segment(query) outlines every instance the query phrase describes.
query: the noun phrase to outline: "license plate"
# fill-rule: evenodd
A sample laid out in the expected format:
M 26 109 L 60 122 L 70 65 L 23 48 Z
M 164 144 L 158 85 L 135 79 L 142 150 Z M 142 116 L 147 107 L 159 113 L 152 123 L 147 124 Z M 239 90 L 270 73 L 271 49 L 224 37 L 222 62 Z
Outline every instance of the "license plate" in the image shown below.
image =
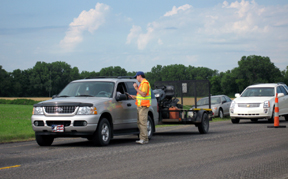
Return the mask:
M 52 132 L 64 132 L 64 125 L 52 125 Z

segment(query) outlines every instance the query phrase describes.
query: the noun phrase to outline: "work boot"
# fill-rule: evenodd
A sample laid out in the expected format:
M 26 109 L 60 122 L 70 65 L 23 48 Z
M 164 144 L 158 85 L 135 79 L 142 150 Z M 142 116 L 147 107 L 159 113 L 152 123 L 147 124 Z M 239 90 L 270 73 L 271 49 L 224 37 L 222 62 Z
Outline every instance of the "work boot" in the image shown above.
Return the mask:
M 139 140 L 137 141 L 136 142 L 136 143 L 141 144 L 147 144 L 148 142 L 149 141 Z

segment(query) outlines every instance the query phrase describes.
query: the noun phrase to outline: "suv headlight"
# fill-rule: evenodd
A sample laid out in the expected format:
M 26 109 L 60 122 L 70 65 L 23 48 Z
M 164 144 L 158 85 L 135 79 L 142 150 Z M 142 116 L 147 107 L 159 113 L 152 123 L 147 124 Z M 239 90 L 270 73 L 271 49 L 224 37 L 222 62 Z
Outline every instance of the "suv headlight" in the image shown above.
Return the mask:
M 270 106 L 270 101 L 264 101 L 263 109 L 264 108 L 269 108 Z
M 36 115 L 43 115 L 44 114 L 43 107 L 33 107 L 33 113 L 31 114 Z
M 234 109 L 236 102 L 234 101 L 233 100 L 230 106 L 231 109 Z
M 80 115 L 90 115 L 97 114 L 97 110 L 96 107 L 91 107 L 85 106 L 83 107 L 79 107 L 77 114 Z

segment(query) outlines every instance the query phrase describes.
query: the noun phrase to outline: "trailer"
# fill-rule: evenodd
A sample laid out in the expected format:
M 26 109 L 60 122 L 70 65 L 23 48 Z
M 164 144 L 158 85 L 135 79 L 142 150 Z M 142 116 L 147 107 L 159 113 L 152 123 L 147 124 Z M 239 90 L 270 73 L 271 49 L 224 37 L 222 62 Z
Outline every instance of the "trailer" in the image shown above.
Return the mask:
M 183 80 L 181 81 L 158 81 L 154 83 L 154 88 L 153 92 L 158 102 L 159 122 L 158 124 L 189 124 L 195 125 L 198 129 L 199 133 L 204 134 L 208 133 L 209 129 L 209 123 L 212 119 L 211 100 L 210 88 L 210 84 L 209 80 Z M 197 108 L 197 98 L 208 97 L 209 101 L 209 109 Z M 183 104 L 184 98 L 192 104 L 190 109 L 185 109 Z M 181 98 L 181 104 L 179 102 L 180 100 L 177 98 Z

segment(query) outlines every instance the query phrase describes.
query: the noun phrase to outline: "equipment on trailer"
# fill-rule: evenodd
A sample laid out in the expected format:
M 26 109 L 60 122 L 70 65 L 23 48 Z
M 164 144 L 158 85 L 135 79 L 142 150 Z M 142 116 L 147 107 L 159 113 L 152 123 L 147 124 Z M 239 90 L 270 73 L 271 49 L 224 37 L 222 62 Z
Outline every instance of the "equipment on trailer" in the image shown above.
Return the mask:
M 210 82 L 207 80 L 192 80 L 188 81 L 167 81 L 155 82 L 155 88 L 153 91 L 158 103 L 159 120 L 159 124 L 194 124 L 198 129 L 200 133 L 207 133 L 209 129 L 209 121 L 212 120 L 212 115 L 210 93 Z M 205 109 L 197 108 L 197 90 L 200 97 L 209 96 L 209 109 Z M 193 96 L 195 100 L 195 107 L 191 109 L 183 109 L 183 95 L 190 95 L 188 99 L 193 100 Z M 176 98 L 177 95 L 181 95 L 181 104 L 179 103 L 179 99 Z M 197 82 L 201 82 L 202 86 L 197 87 Z M 183 89 L 184 86 L 187 89 Z

